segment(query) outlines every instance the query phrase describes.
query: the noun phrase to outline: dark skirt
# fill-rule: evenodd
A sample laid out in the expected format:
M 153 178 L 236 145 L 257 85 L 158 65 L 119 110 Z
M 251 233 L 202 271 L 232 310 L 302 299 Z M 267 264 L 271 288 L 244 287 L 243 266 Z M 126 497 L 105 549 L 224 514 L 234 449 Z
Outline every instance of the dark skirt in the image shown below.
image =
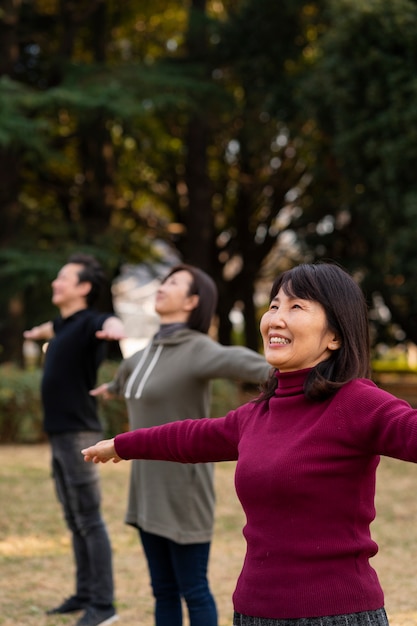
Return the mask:
M 286 619 L 276 619 L 251 617 L 234 612 L 233 626 L 388 626 L 388 620 L 384 607 L 377 610 L 330 616 L 308 618 Z

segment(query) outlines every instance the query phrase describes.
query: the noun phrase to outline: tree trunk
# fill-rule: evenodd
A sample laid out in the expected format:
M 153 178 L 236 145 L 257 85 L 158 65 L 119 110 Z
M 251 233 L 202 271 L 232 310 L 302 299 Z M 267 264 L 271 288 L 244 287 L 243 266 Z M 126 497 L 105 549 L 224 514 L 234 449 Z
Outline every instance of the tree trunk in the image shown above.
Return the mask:
M 186 231 L 184 246 L 184 257 L 186 261 L 195 265 L 211 274 L 213 273 L 213 257 L 212 253 L 214 232 L 212 209 L 212 187 L 210 178 L 208 174 L 207 155 L 208 131 L 207 123 L 204 115 L 194 114 L 189 122 L 187 136 L 186 182 L 188 190 L 188 206 L 185 219 Z M 193 0 L 190 12 L 189 26 L 187 36 L 187 47 L 190 61 L 204 64 L 207 52 L 205 16 L 206 0 Z
M 189 204 L 185 220 L 186 230 L 186 236 L 184 248 L 184 256 L 186 261 L 197 266 L 211 274 L 213 269 L 212 258 L 212 251 L 214 232 L 211 200 L 212 196 L 211 189 L 211 183 L 207 171 L 207 134 L 204 121 L 200 118 L 196 117 L 189 122 L 187 145 L 186 179 L 188 190 L 188 196 Z
M 83 217 L 84 237 L 88 243 L 92 242 L 96 235 L 108 231 L 115 202 L 115 187 L 114 182 L 115 166 L 113 146 L 106 123 L 106 119 L 99 116 L 93 119 L 85 120 L 79 124 L 80 134 L 80 160 L 83 165 L 84 181 L 80 211 Z M 106 3 L 99 0 L 94 3 L 89 20 L 90 29 L 92 34 L 92 49 L 96 63 L 105 63 L 107 50 L 108 31 Z
M 16 29 L 19 19 L 18 10 L 20 6 L 20 0 L 4 0 L 2 3 L 2 13 L 0 19 L 0 76 L 5 75 L 12 75 L 14 66 L 19 56 L 19 48 L 16 33 Z

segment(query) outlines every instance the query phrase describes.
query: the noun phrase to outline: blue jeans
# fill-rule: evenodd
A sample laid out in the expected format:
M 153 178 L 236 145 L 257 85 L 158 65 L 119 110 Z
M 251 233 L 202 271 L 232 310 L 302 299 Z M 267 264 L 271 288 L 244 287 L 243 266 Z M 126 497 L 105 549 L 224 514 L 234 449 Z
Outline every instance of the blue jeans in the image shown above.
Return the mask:
M 153 592 L 155 599 L 155 626 L 183 626 L 181 598 L 185 600 L 189 614 L 190 626 L 217 626 L 217 611 L 214 599 L 210 591 L 207 578 L 207 571 L 210 543 L 186 544 L 180 544 L 160 536 L 149 533 L 139 529 L 144 551 L 147 558 Z
M 58 498 L 62 506 L 66 522 L 72 534 L 72 541 L 76 570 L 76 595 L 95 606 L 105 607 L 113 605 L 113 579 L 111 546 L 106 527 L 100 512 L 101 498 L 98 469 L 96 465 L 85 462 L 79 450 L 98 442 L 101 433 L 88 431 L 49 435 L 52 451 L 52 471 Z

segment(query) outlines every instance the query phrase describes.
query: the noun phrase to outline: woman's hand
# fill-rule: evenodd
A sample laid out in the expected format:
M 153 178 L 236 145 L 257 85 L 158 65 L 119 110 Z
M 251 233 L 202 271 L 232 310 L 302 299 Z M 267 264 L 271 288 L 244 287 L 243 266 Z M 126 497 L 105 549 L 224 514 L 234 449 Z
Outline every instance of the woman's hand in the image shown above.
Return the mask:
M 115 397 L 115 395 L 108 391 L 108 383 L 104 383 L 99 386 L 89 391 L 89 395 L 96 397 L 100 396 L 105 400 L 109 400 Z
M 115 316 L 107 318 L 103 324 L 102 329 L 96 332 L 96 337 L 103 340 L 112 341 L 118 341 L 122 339 L 126 338 L 124 326 L 121 320 Z
M 117 454 L 115 450 L 114 442 L 114 438 L 110 439 L 102 440 L 98 442 L 94 445 L 84 449 L 80 451 L 83 455 L 86 462 L 101 463 L 99 462 L 105 463 L 110 460 L 113 460 L 114 463 L 119 463 L 122 459 Z

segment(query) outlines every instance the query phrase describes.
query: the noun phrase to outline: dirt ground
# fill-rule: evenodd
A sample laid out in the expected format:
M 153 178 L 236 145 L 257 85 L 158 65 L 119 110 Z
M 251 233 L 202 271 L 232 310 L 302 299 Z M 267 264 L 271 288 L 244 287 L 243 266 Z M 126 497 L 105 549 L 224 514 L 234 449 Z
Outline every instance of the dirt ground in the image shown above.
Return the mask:
M 73 565 L 69 539 L 53 489 L 49 468 L 49 448 L 47 444 L 29 446 L 0 446 L 0 626 L 55 626 L 74 624 L 77 616 L 45 616 L 45 610 L 73 592 Z M 379 471 L 377 491 L 377 519 L 373 526 L 373 535 L 381 550 L 373 561 L 385 591 L 387 612 L 392 626 L 417 626 L 417 466 L 383 458 Z M 102 466 L 101 471 L 104 496 L 103 510 L 113 544 L 117 605 L 121 626 L 153 626 L 153 604 L 146 565 L 135 530 L 122 523 L 126 501 L 129 466 L 129 462 Z M 243 517 L 233 489 L 234 463 L 219 463 L 216 469 L 217 509 L 215 535 L 211 552 L 210 580 L 219 610 L 219 626 L 231 626 L 232 609 L 231 596 L 244 554 L 244 544 L 241 533 Z M 189 623 L 185 617 L 184 626 Z

